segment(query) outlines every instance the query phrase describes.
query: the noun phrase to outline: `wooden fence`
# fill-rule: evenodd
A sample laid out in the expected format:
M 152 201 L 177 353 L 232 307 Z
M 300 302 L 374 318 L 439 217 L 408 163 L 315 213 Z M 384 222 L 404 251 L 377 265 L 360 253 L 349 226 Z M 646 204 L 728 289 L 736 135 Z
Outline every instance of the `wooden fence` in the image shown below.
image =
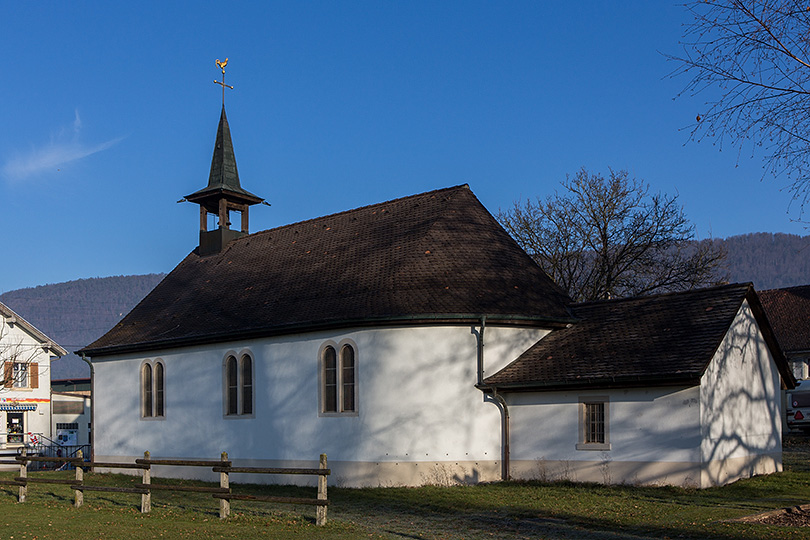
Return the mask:
M 18 502 L 25 502 L 29 484 L 60 484 L 69 485 L 74 491 L 74 507 L 80 508 L 84 501 L 84 492 L 89 491 L 128 493 L 141 494 L 141 513 L 151 512 L 151 493 L 156 490 L 209 493 L 215 498 L 219 499 L 219 516 L 224 519 L 230 515 L 230 500 L 245 500 L 276 503 L 311 505 L 316 506 L 316 525 L 325 525 L 327 520 L 327 477 L 330 473 L 325 453 L 320 455 L 319 469 L 293 468 L 277 468 L 233 467 L 226 452 L 221 453 L 220 460 L 185 460 L 151 459 L 150 452 L 144 452 L 144 459 L 136 459 L 134 463 L 91 462 L 78 458 L 69 458 L 34 456 L 28 456 L 25 449 L 13 460 L 2 460 L 0 464 L 19 464 L 20 469 L 19 476 L 11 480 L 0 480 L 0 484 L 19 486 Z M 317 495 L 316 499 L 306 498 L 250 495 L 233 493 L 230 486 L 230 477 L 231 473 L 262 474 L 298 474 L 318 476 Z M 185 486 L 153 484 L 151 480 L 151 468 L 155 465 L 210 468 L 220 474 L 220 487 L 200 486 Z M 92 485 L 85 483 L 83 470 L 94 467 L 108 469 L 142 469 L 142 482 L 132 487 L 123 487 Z M 32 478 L 28 476 L 28 464 L 32 462 L 51 462 L 70 463 L 75 466 L 75 479 Z

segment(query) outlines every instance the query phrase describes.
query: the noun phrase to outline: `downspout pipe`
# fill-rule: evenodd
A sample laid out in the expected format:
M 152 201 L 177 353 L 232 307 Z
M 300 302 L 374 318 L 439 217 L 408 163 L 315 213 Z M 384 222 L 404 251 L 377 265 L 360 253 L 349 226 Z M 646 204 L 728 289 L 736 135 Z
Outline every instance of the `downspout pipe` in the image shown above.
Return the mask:
M 500 405 L 502 412 L 502 471 L 501 476 L 503 481 L 508 481 L 510 478 L 510 423 L 509 410 L 506 401 L 502 395 L 497 392 L 497 388 L 493 386 L 489 387 L 483 385 L 484 371 L 484 351 L 485 343 L 484 338 L 486 326 L 486 315 L 481 315 L 481 326 L 478 338 L 477 369 L 477 387 L 483 391 L 489 390 L 492 394 L 494 400 Z
M 81 358 L 90 368 L 91 379 L 90 402 L 90 462 L 95 463 L 95 429 L 96 427 L 94 418 L 95 412 L 95 394 L 94 390 L 95 384 L 94 367 L 90 360 L 87 359 L 84 353 L 82 353 Z
M 490 387 L 494 399 L 499 403 L 502 408 L 502 438 L 503 442 L 502 455 L 502 481 L 510 481 L 510 418 L 508 406 L 503 396 L 499 394 L 496 386 Z

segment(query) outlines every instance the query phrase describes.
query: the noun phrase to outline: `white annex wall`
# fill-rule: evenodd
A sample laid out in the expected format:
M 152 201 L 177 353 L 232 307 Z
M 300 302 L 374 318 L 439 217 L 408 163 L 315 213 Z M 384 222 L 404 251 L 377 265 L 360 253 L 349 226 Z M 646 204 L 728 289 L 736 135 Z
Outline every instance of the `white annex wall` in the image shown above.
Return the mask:
M 401 472 L 400 464 L 449 463 L 456 481 L 477 481 L 501 472 L 501 416 L 499 408 L 474 387 L 477 381 L 478 328 L 469 326 L 438 326 L 434 327 L 398 327 L 314 333 L 174 350 L 150 357 L 107 357 L 94 361 L 96 384 L 95 441 L 97 458 L 119 456 L 138 457 L 147 449 L 154 456 L 216 458 L 225 450 L 233 460 L 312 464 L 322 452 L 328 455 L 331 468 L 339 470 L 347 486 L 427 482 L 423 468 Z M 319 351 L 325 342 L 342 343 L 348 340 L 356 345 L 358 414 L 349 416 L 326 416 L 319 414 Z M 251 418 L 224 417 L 222 363 L 227 354 L 249 352 L 255 360 L 255 414 Z M 140 419 L 139 371 L 143 361 L 160 359 L 166 367 L 166 419 Z M 547 332 L 539 330 L 486 328 L 486 361 L 502 364 L 512 360 Z M 350 463 L 363 464 L 352 469 Z
M 666 387 L 662 388 L 619 389 L 588 391 L 514 393 L 508 396 L 512 430 L 511 443 L 512 473 L 515 477 L 529 479 L 565 479 L 577 481 L 606 481 L 636 483 L 698 483 L 699 477 L 691 465 L 700 463 L 700 424 L 699 391 L 697 387 Z M 580 400 L 607 398 L 610 450 L 576 450 L 580 438 Z
M 701 420 L 703 436 L 702 459 L 707 465 L 704 485 L 722 484 L 741 476 L 781 469 L 781 440 L 782 436 L 780 375 L 748 304 L 744 302 L 718 350 L 701 380 Z

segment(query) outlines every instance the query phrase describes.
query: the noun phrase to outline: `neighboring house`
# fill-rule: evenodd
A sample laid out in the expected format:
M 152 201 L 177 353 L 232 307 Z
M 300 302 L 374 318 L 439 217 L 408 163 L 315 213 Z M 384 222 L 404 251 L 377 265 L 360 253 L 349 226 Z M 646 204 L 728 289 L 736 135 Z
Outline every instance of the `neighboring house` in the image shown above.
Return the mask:
M 780 289 L 773 289 L 760 292 L 761 301 L 781 347 L 790 363 L 795 379 L 804 380 L 810 376 L 810 285 L 804 285 Z
M 68 380 L 51 380 L 52 408 L 52 424 L 51 428 L 54 441 L 63 446 L 78 446 L 91 444 L 91 379 L 72 379 Z
M 510 477 L 567 477 L 580 480 L 708 485 L 781 469 L 780 387 L 794 383 L 750 285 L 736 285 L 657 297 L 571 306 L 570 299 L 516 244 L 466 186 L 433 191 L 248 235 L 248 207 L 262 200 L 240 187 L 226 115 L 222 109 L 208 187 L 185 198 L 200 205 L 200 245 L 112 330 L 78 353 L 91 357 L 94 371 L 94 450 L 96 461 L 135 459 L 148 449 L 153 456 L 213 459 L 225 450 L 236 464 L 272 467 L 313 466 L 325 452 L 335 479 L 346 486 L 409 485 L 428 483 L 492 481 Z M 230 230 L 231 212 L 241 213 L 241 230 Z M 208 214 L 219 216 L 219 228 L 208 231 Z M 189 472 L 166 468 L 161 474 L 181 475 Z
M 67 354 L 65 350 L 4 304 L 0 302 L 0 359 L 3 369 L 3 378 L 0 387 L 0 451 L 16 452 L 22 446 L 44 442 L 43 436 L 48 438 L 52 435 L 50 423 L 51 416 L 50 367 L 52 360 Z

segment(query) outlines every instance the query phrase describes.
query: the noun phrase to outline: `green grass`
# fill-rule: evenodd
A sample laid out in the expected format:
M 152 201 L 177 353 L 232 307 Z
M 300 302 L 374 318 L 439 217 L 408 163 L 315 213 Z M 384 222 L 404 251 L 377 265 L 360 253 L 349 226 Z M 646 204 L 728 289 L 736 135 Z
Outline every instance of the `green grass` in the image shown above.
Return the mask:
M 314 523 L 315 507 L 279 505 L 239 501 L 232 502 L 232 518 L 218 519 L 218 501 L 207 494 L 160 492 L 152 493 L 153 513 L 146 515 L 139 514 L 140 495 L 87 492 L 83 508 L 73 509 L 73 491 L 62 485 L 30 485 L 27 503 L 16 503 L 17 488 L 0 486 L 0 539 L 193 538 L 355 539 L 364 538 L 436 539 L 611 538 L 625 540 L 644 538 L 793 539 L 810 537 L 810 529 L 747 524 L 728 520 L 772 509 L 810 502 L 810 451 L 806 442 L 799 444 L 792 438 L 785 447 L 786 472 L 742 481 L 723 487 L 703 490 L 665 487 L 598 486 L 567 483 L 501 483 L 453 487 L 330 489 L 329 525 L 317 528 Z M 314 488 L 242 485 L 233 485 L 235 492 L 314 497 Z M 135 484 L 140 478 L 117 475 L 85 474 L 86 483 L 118 485 Z M 73 472 L 29 473 L 41 477 L 72 478 Z M 160 479 L 159 483 L 199 484 L 195 482 Z M 15 473 L 1 473 L 0 477 L 11 478 Z

